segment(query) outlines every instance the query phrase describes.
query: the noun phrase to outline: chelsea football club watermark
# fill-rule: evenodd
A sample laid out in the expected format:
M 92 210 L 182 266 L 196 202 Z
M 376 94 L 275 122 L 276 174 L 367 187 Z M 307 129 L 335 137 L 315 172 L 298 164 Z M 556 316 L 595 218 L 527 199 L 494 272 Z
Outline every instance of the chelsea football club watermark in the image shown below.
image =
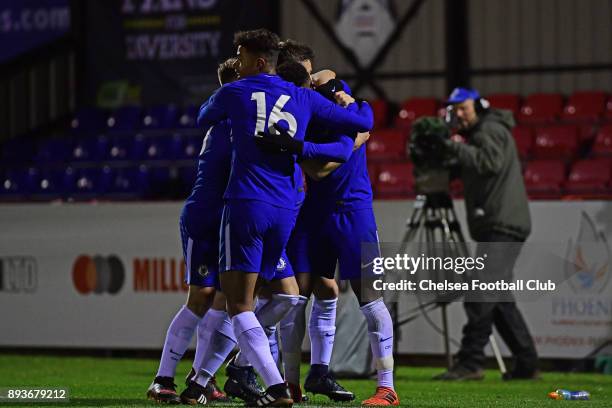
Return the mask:
M 379 292 L 390 302 L 397 301 L 404 296 L 415 296 L 421 301 L 441 302 L 464 301 L 493 302 L 514 301 L 538 301 L 545 297 L 556 293 L 562 287 L 586 281 L 586 277 L 592 269 L 593 283 L 598 279 L 603 281 L 608 272 L 608 260 L 585 259 L 585 254 L 592 253 L 589 243 L 582 243 L 580 250 L 567 250 L 567 245 L 563 243 L 490 242 L 486 243 L 412 243 L 362 243 L 362 290 Z
M 426 291 L 450 291 L 454 290 L 465 291 L 475 291 L 479 290 L 484 291 L 518 291 L 522 290 L 539 291 L 554 291 L 556 288 L 556 283 L 550 280 L 543 282 L 534 279 L 528 280 L 517 280 L 510 282 L 504 280 L 500 280 L 493 282 L 485 282 L 475 279 L 468 282 L 451 282 L 447 281 L 441 282 L 437 282 L 430 280 L 423 280 L 416 282 L 406 280 L 402 280 L 398 282 L 386 282 L 382 279 L 378 279 L 373 282 L 372 286 L 375 290 Z

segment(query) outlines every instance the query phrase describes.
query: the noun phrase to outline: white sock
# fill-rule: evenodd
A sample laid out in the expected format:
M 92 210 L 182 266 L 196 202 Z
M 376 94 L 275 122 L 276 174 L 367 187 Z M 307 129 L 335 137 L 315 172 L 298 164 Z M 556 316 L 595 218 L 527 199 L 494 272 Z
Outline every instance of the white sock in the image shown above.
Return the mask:
M 241 350 L 259 374 L 267 387 L 278 384 L 283 383 L 284 381 L 272 357 L 269 346 L 268 340 L 262 327 L 253 312 L 245 312 L 235 315 L 232 319 L 234 332 Z
M 308 298 L 300 296 L 297 305 L 287 313 L 287 314 L 281 321 L 279 326 L 282 349 L 282 357 L 284 369 L 285 381 L 296 385 L 300 384 L 300 365 L 301 361 L 302 345 L 305 333 L 305 322 L 306 306 L 308 302 Z
M 248 360 L 245 354 L 240 350 L 234 359 L 234 364 L 240 367 L 247 367 L 252 365 Z M 257 301 L 254 310 L 255 315 L 257 316 L 257 312 L 266 305 L 269 301 L 269 299 L 263 298 L 257 298 Z
M 177 313 L 168 328 L 157 375 L 157 376 L 174 378 L 177 365 L 184 354 L 190 343 L 196 327 L 201 318 L 195 314 L 184 305 Z
M 193 363 L 192 367 L 194 368 L 195 372 L 193 379 L 197 376 L 198 372 L 198 368 L 201 364 L 203 360 L 205 351 L 210 341 L 211 335 L 211 331 L 206 329 L 207 320 L 210 319 L 209 313 L 213 309 L 209 309 L 208 311 L 200 321 L 197 326 L 197 338 L 196 349 Z
M 205 318 L 206 322 L 205 329 L 210 333 L 209 342 L 202 355 L 202 359 L 199 363 L 197 369 L 198 374 L 195 381 L 202 386 L 206 386 L 209 380 L 221 366 L 227 357 L 237 344 L 228 312 L 210 309 Z
M 309 332 L 311 343 L 311 365 L 318 364 L 329 366 L 335 338 L 335 333 L 336 329 L 335 325 L 336 317 L 337 299 L 324 300 L 314 298 L 313 305 L 309 323 Z
M 371 348 L 376 364 L 378 380 L 378 385 L 393 389 L 393 370 L 394 366 L 393 353 L 393 323 L 389 311 L 381 298 L 361 307 L 361 310 L 365 317 L 367 324 Z

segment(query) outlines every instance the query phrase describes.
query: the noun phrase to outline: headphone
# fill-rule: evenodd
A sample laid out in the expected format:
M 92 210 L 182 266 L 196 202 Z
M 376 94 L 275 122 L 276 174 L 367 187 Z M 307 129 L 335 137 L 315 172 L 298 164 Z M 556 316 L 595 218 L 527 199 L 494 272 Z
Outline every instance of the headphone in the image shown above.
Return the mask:
M 476 113 L 480 116 L 481 114 L 485 114 L 490 110 L 491 106 L 490 102 L 486 99 L 482 97 L 481 97 L 474 100 L 474 105 Z
M 445 122 L 451 127 L 454 127 L 457 123 L 457 119 L 452 106 L 456 103 L 460 103 L 468 99 L 474 99 L 474 108 L 477 115 L 481 117 L 490 111 L 491 105 L 488 100 L 480 96 L 477 90 L 465 88 L 455 88 L 447 101 L 446 112 L 444 118 Z

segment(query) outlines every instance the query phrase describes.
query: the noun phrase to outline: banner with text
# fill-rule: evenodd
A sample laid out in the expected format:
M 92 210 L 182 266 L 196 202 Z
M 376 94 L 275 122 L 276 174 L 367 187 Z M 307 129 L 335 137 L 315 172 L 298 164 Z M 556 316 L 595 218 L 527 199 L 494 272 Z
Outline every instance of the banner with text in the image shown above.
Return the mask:
M 0 0 L 0 62 L 6 61 L 32 49 L 43 45 L 63 35 L 67 34 L 70 29 L 70 9 L 68 0 L 22 0 L 18 1 Z
M 274 26 L 274 2 L 259 0 L 163 0 L 113 0 L 87 2 L 87 49 L 88 99 L 93 102 L 101 87 L 110 83 L 126 82 L 135 90 L 136 98 L 145 104 L 166 103 L 199 103 L 217 87 L 216 70 L 218 63 L 236 53 L 232 46 L 234 32 L 254 28 L 269 28 Z
M 110 204 L 11 204 L 0 205 L 0 311 L 0 346 L 123 348 L 161 348 L 168 324 L 186 297 L 178 223 L 182 203 L 114 203 Z M 519 300 L 519 305 L 535 338 L 540 356 L 547 357 L 581 358 L 589 355 L 612 338 L 612 282 L 610 237 L 612 233 L 612 202 L 533 202 L 531 206 L 534 231 L 526 245 L 541 246 L 572 262 L 560 262 L 555 290 L 540 298 Z M 427 308 L 425 319 L 413 295 L 405 295 L 387 304 L 397 308 L 398 320 L 404 320 L 416 311 L 417 318 L 400 327 L 397 333 L 399 353 L 443 353 L 443 340 L 434 327 L 441 324 L 439 310 Z M 381 242 L 396 242 L 403 236 L 404 228 L 402 221 L 410 215 L 412 201 L 384 201 L 374 202 Z M 535 251 L 527 251 L 517 259 L 518 275 L 528 279 L 548 281 L 548 276 L 540 276 L 543 268 Z M 452 302 L 448 308 L 451 338 L 459 341 L 465 316 L 460 302 Z M 460 220 L 464 219 L 464 204 L 459 201 L 455 203 Z

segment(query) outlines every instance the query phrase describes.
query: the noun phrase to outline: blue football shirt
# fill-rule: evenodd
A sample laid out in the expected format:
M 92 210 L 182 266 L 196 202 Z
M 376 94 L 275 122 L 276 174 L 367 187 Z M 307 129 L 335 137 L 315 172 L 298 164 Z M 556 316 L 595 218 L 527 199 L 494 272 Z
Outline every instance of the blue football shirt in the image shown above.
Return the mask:
M 365 103 L 353 111 L 336 105 L 310 89 L 299 88 L 275 75 L 267 74 L 259 74 L 222 86 L 201 109 L 198 118 L 198 125 L 206 131 L 212 126 L 225 119 L 230 119 L 233 142 L 232 170 L 224 199 L 241 199 L 260 200 L 282 208 L 294 209 L 299 199 L 298 191 L 301 186 L 296 177 L 296 156 L 270 153 L 260 150 L 255 142 L 255 136 L 260 132 L 265 132 L 275 123 L 281 123 L 296 140 L 304 140 L 306 129 L 312 117 L 326 123 L 327 127 L 336 131 L 348 134 L 360 131 L 367 131 L 372 127 L 373 119 L 371 110 Z
M 348 211 L 368 208 L 372 207 L 373 195 L 367 167 L 366 145 L 364 144 L 351 154 L 348 160 L 322 180 L 317 181 L 307 177 L 308 189 L 308 194 L 305 201 L 308 211 L 312 211 L 315 216 L 322 211 Z M 325 134 L 326 128 L 325 123 L 317 121 L 316 125 L 311 128 L 308 132 Z M 337 140 L 347 136 L 338 133 L 328 132 L 328 139 Z M 342 81 L 346 93 L 351 94 L 351 90 L 346 83 Z M 355 110 L 354 105 L 350 105 L 348 110 Z M 313 137 L 308 133 L 307 138 Z
M 196 179 L 190 195 L 186 200 L 183 210 L 188 223 L 202 226 L 210 223 L 218 228 L 223 207 L 223 196 L 229 180 L 232 153 L 231 138 L 231 126 L 227 119 L 208 129 L 206 134 L 198 158 Z

